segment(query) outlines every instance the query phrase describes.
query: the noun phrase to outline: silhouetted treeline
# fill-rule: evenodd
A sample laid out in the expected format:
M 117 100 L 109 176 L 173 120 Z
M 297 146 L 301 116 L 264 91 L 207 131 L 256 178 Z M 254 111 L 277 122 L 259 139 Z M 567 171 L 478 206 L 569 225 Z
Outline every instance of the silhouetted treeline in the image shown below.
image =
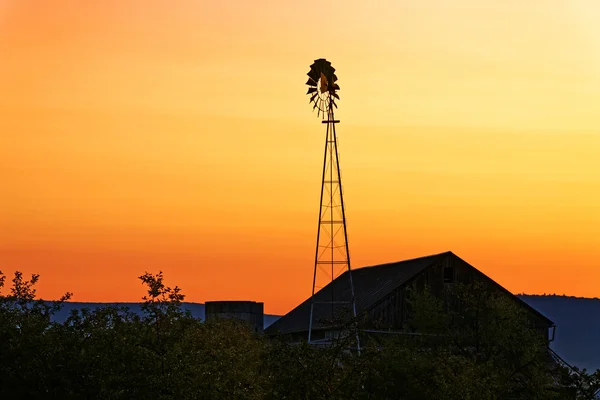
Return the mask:
M 574 299 L 595 300 L 600 300 L 600 298 L 596 297 L 585 297 L 568 295 L 564 294 L 549 293 L 537 294 L 533 294 L 521 293 L 516 295 L 519 297 L 552 297 L 567 298 Z
M 426 292 L 414 294 L 411 301 L 412 319 L 404 334 L 365 337 L 360 356 L 344 338 L 325 348 L 289 343 L 283 338 L 267 338 L 256 335 L 243 323 L 230 320 L 200 321 L 181 309 L 184 296 L 179 288 L 165 286 L 162 274 L 145 274 L 139 278 L 149 291 L 142 303 L 142 316 L 122 307 L 109 306 L 92 310 L 73 310 L 66 322 L 54 322 L 51 317 L 71 295 L 51 304 L 35 298 L 36 274 L 29 281 L 17 272 L 11 285 L 5 285 L 5 276 L 0 273 L 0 399 L 462 399 L 589 399 L 600 386 L 600 375 L 568 370 L 554 361 L 539 333 L 528 324 L 524 315 L 509 303 L 473 287 L 457 289 L 456 298 L 461 302 L 460 313 L 446 309 L 440 300 Z

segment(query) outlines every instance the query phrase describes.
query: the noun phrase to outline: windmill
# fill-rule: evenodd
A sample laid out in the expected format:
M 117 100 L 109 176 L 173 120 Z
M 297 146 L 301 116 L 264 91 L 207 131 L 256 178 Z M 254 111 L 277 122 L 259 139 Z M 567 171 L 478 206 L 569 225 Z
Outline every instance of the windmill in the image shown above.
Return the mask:
M 337 78 L 335 70 L 329 61 L 317 58 L 311 66 L 306 83 L 309 87 L 307 93 L 310 97 L 310 102 L 317 111 L 317 117 L 322 116 L 322 123 L 326 125 L 326 135 L 317 238 L 308 335 L 308 343 L 331 340 L 323 332 L 341 332 L 348 321 L 356 321 L 356 308 L 348 245 L 346 222 L 339 163 L 337 139 L 335 127 L 340 121 L 334 119 L 334 108 L 338 108 L 335 100 L 339 100 Z M 337 289 L 332 282 L 347 271 L 349 290 L 347 286 Z M 360 352 L 360 341 L 357 333 L 355 341 Z M 325 288 L 317 300 L 315 294 Z M 317 329 L 322 336 L 315 334 Z

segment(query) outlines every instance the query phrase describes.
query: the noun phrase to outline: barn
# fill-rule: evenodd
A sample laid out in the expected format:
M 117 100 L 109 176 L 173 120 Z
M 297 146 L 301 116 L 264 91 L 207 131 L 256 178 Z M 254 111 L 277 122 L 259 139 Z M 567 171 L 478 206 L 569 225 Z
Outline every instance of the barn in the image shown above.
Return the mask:
M 505 295 L 523 308 L 538 331 L 548 342 L 554 338 L 555 323 L 524 302 L 477 269 L 451 252 L 433 255 L 397 262 L 360 268 L 352 271 L 357 315 L 366 330 L 387 332 L 403 330 L 407 321 L 407 288 L 415 285 L 418 289 L 427 285 L 435 296 L 444 296 L 449 286 L 457 282 L 465 283 L 482 282 L 486 290 L 495 291 Z M 308 298 L 266 329 L 265 335 L 283 335 L 295 340 L 307 340 L 312 299 Z M 333 298 L 351 298 L 350 280 L 345 272 L 315 294 L 314 303 L 325 303 Z M 336 334 L 331 330 L 331 324 L 319 321 L 333 321 L 335 311 L 330 307 L 315 307 L 312 330 L 312 341 L 324 340 Z

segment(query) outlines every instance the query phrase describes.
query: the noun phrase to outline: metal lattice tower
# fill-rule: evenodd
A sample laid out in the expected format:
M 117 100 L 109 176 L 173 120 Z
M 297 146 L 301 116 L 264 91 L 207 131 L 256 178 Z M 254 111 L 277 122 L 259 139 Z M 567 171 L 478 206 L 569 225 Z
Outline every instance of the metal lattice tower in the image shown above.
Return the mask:
M 326 125 L 326 134 L 318 227 L 308 337 L 308 343 L 315 343 L 314 332 L 317 329 L 340 333 L 348 328 L 348 323 L 356 320 L 356 309 L 354 289 L 352 278 L 344 202 L 343 197 L 336 130 L 336 124 L 340 122 L 334 118 L 335 99 L 339 100 L 337 80 L 334 69 L 328 61 L 320 59 L 314 62 L 308 75 L 308 92 L 311 96 L 310 101 L 323 117 L 322 123 Z M 346 271 L 350 290 L 339 289 L 336 291 L 332 282 Z M 317 300 L 315 294 L 327 286 L 327 291 Z M 360 352 L 359 337 L 356 333 L 356 346 Z M 319 338 L 326 341 L 328 338 Z

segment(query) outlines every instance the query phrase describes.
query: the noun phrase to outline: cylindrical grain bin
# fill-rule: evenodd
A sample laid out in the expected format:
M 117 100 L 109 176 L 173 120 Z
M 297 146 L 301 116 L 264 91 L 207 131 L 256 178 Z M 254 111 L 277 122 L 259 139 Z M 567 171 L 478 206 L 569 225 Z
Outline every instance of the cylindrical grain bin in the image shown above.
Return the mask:
M 263 333 L 264 315 L 264 303 L 251 301 L 210 301 L 205 303 L 205 316 L 206 320 L 221 318 L 234 318 L 248 323 L 256 333 Z

